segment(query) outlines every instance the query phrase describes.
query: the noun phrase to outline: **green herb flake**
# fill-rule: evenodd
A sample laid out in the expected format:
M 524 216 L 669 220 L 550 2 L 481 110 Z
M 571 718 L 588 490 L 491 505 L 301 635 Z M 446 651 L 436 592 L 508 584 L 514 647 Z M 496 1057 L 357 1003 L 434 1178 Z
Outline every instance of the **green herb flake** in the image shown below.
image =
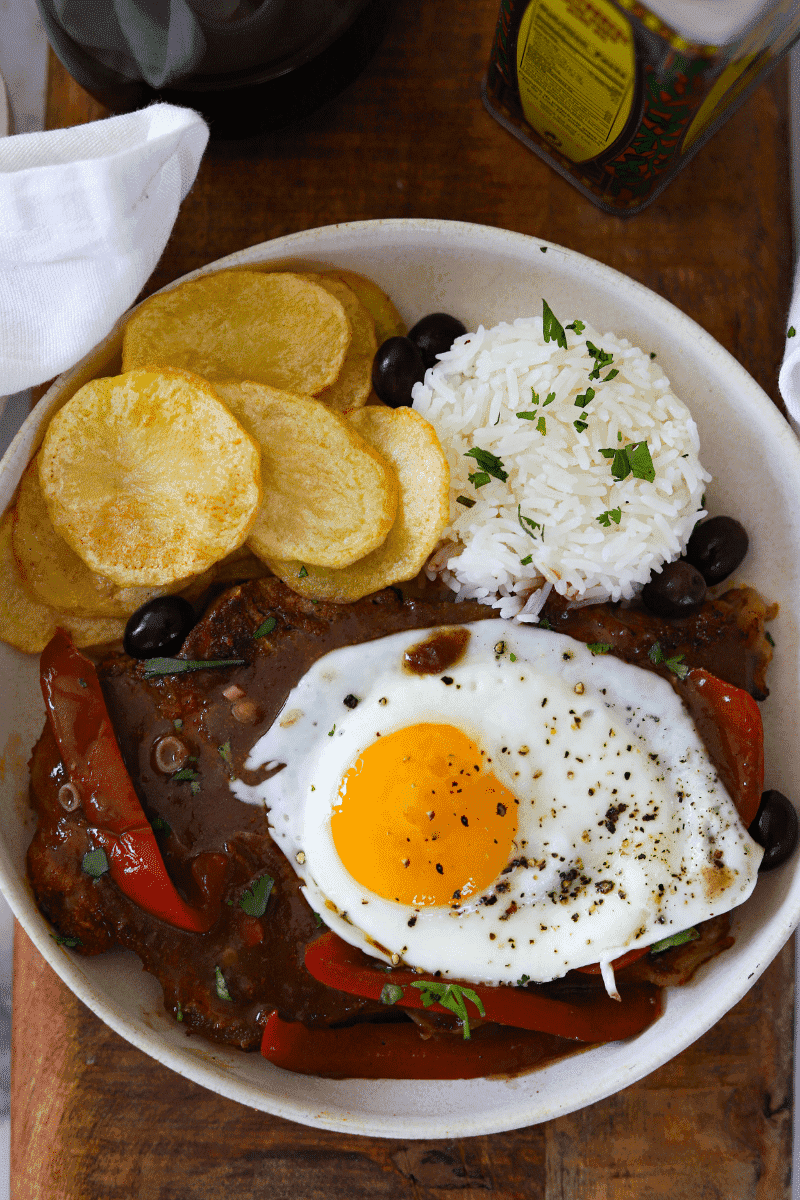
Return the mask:
M 104 874 L 109 871 L 110 867 L 109 861 L 105 851 L 101 846 L 88 852 L 82 857 L 81 868 L 84 873 L 95 879 L 99 878 Z
M 521 504 L 518 504 L 518 522 L 521 528 L 530 536 L 534 538 L 537 536 L 537 531 L 541 531 L 538 535 L 543 539 L 544 533 L 544 525 L 528 517 L 524 516 L 521 512 Z
M 489 474 L 484 472 L 469 473 L 469 480 L 473 485 L 477 489 L 489 483 L 491 478 Z
M 547 253 L 548 247 L 544 246 L 540 246 L 539 248 L 541 253 Z
M 245 665 L 245 659 L 193 660 L 186 660 L 174 658 L 151 658 L 143 663 L 143 678 L 149 679 L 159 676 L 181 674 L 200 670 Z
M 552 625 L 550 621 L 546 616 L 539 621 L 539 628 L 547 630 L 552 630 Z
M 554 392 L 550 392 L 543 403 L 542 407 L 545 407 L 553 403 L 556 397 Z
M 517 660 L 517 656 L 512 652 L 511 651 L 509 656 L 511 662 L 516 662 Z
M 336 726 L 335 722 L 332 728 L 328 733 L 328 736 L 331 737 L 335 734 Z
M 601 655 L 609 653 L 612 647 L 609 643 L 596 642 L 587 644 L 587 649 L 589 649 L 593 655 Z
M 587 340 L 586 344 L 589 354 L 594 360 L 594 366 L 589 375 L 590 379 L 599 378 L 600 370 L 610 366 L 613 361 L 613 355 L 606 352 L 601 348 L 595 346 L 591 341 Z
M 183 728 L 183 720 L 179 718 L 173 721 L 173 727 L 176 732 L 180 732 Z
M 201 791 L 201 786 L 199 780 L 192 780 L 190 783 L 190 791 L 192 795 L 196 795 Z
M 653 360 L 657 357 L 656 352 L 650 352 L 649 355 L 650 359 Z
M 650 947 L 650 954 L 659 954 L 666 950 L 698 939 L 700 935 L 696 928 L 689 929 L 669 936 L 661 940 Z
M 787 338 L 791 338 L 796 336 L 796 331 L 794 326 L 790 326 L 787 331 Z
M 538 417 L 540 415 L 533 411 L 517 412 L 516 415 L 518 419 L 532 420 L 536 420 Z
M 82 944 L 81 939 L 75 936 L 51 934 L 51 938 L 59 945 L 65 946 L 67 948 L 74 948 Z
M 298 573 L 298 578 L 306 578 L 308 575 L 308 571 L 305 565 L 301 565 L 300 571 Z
M 316 925 L 318 928 L 323 926 L 324 923 L 319 913 L 314 911 L 313 915 L 314 915 Z
M 546 436 L 546 421 L 544 416 L 540 416 L 537 422 L 536 428 L 539 433 Z
M 530 980 L 530 976 L 523 974 L 516 982 L 516 987 L 524 987 Z
M 612 521 L 619 526 L 621 519 L 621 509 L 618 507 L 612 510 L 608 510 L 597 516 L 596 520 L 604 527 L 609 527 Z
M 262 917 L 265 913 L 268 901 L 274 885 L 274 879 L 266 874 L 255 881 L 250 888 L 243 893 L 240 899 L 240 907 L 248 915 L 254 917 Z
M 381 1003 L 385 1005 L 393 1005 L 402 999 L 404 989 L 396 984 L 388 983 L 383 986 L 380 996 Z
M 160 832 L 169 837 L 172 833 L 172 829 L 166 820 L 162 816 L 157 816 L 151 823 L 151 827 L 156 834 Z
M 218 747 L 218 752 L 223 761 L 227 764 L 231 764 L 231 746 L 229 740 Z
M 532 556 L 530 554 L 520 559 L 521 565 L 530 565 L 532 562 Z
M 270 616 L 259 626 L 253 634 L 253 639 L 261 638 L 272 632 L 275 628 L 277 624 L 277 620 L 274 616 Z
M 223 1000 L 231 1002 L 232 998 L 229 992 L 222 972 L 219 966 L 215 966 L 215 990 L 218 997 Z
M 555 340 L 558 346 L 563 349 L 567 349 L 567 342 L 565 330 L 553 313 L 546 301 L 543 298 L 543 336 L 546 343 Z
M 665 657 L 660 643 L 655 641 L 648 652 L 648 658 L 655 665 L 663 665 L 680 679 L 684 679 L 688 675 L 689 667 L 684 662 L 684 655 L 677 655 L 670 658 Z
M 584 410 L 595 396 L 596 392 L 592 387 L 587 387 L 586 393 L 577 395 L 574 402 L 574 405 Z
M 179 1023 L 183 1021 L 183 1011 L 182 1006 L 180 1002 L 178 1002 L 176 1012 L 176 1019 Z
M 775 647 L 776 643 L 775 643 L 774 639 L 769 631 L 765 631 L 765 637 L 767 641 L 770 646 Z
M 478 447 L 473 447 L 464 454 L 464 456 L 474 458 L 483 471 L 489 475 L 502 481 L 506 481 L 508 477 L 508 473 L 504 470 L 502 460 L 490 452 Z
M 457 984 L 452 984 L 435 981 L 419 981 L 409 985 L 420 990 L 423 1007 L 428 1008 L 437 1003 L 455 1014 L 462 1024 L 464 1040 L 468 1040 L 471 1036 L 466 1001 L 472 1002 L 481 1016 L 485 1016 L 485 1010 L 479 997 L 473 989 L 464 988 Z
M 634 477 L 651 482 L 655 479 L 655 471 L 646 441 L 634 442 L 622 449 L 606 448 L 600 449 L 600 454 L 604 457 L 612 460 L 611 471 L 613 477 L 618 481 L 624 480 L 631 472 Z
M 602 382 L 607 382 L 613 380 L 619 373 L 618 369 L 614 368 L 605 376 Z
M 198 772 L 192 768 L 188 767 L 184 767 L 171 776 L 173 782 L 189 782 L 197 780 L 199 776 Z
M 581 335 L 585 328 L 585 323 L 577 319 L 574 320 L 574 321 L 566 326 L 567 329 L 574 330 L 575 334 Z
M 476 502 L 475 500 L 463 495 L 461 495 L 456 498 L 456 502 L 462 505 L 467 508 L 475 507 Z

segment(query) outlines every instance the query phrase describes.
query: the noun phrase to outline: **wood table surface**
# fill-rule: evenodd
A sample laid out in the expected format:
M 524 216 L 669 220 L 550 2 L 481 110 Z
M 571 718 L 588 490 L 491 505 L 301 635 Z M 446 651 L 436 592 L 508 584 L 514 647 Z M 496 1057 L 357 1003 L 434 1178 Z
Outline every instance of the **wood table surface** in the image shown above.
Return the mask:
M 466 1199 L 492 1193 L 500 1200 L 523 1197 L 545 1200 L 775 1199 L 789 1196 L 792 1105 L 793 953 L 787 945 L 746 997 L 697 1043 L 638 1084 L 581 1112 L 513 1133 L 449 1141 L 361 1139 L 307 1128 L 245 1108 L 182 1079 L 127 1044 L 75 1000 L 18 928 L 15 949 L 12 1103 L 12 1195 L 15 1200 L 192 1200 L 205 1197 Z M 271 135 L 259 145 L 211 145 L 147 291 L 229 252 L 287 233 L 338 221 L 401 216 L 449 218 L 493 225 L 553 240 L 619 269 L 666 297 L 700 323 L 740 361 L 775 402 L 791 280 L 791 252 L 786 69 L 779 67 L 646 211 L 627 220 L 602 213 L 495 122 L 482 107 L 479 90 L 494 30 L 498 1 L 399 0 L 385 41 L 366 71 L 342 96 L 300 127 Z M 60 128 L 107 115 L 52 59 L 47 124 Z

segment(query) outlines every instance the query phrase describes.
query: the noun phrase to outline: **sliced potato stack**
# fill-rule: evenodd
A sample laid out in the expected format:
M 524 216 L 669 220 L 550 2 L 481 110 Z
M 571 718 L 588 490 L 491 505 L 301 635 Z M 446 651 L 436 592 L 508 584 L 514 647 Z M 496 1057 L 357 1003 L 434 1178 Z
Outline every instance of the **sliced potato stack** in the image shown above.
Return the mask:
M 351 414 L 349 419 L 356 429 L 396 471 L 400 491 L 397 517 L 382 545 L 351 565 L 336 569 L 310 564 L 306 561 L 269 557 L 267 561 L 273 572 L 298 593 L 311 599 L 343 603 L 352 602 L 393 583 L 405 581 L 417 575 L 436 545 L 449 515 L 449 468 L 434 429 L 426 420 L 409 408 L 392 409 L 370 406 Z
M 261 501 L 260 450 L 203 379 L 183 371 L 134 370 L 117 377 L 95 380 L 84 386 L 52 419 L 38 457 L 41 488 L 54 529 L 91 569 L 121 587 L 166 585 L 203 571 L 243 544 Z
M 192 280 L 150 298 L 135 311 L 126 327 L 123 346 L 123 371 L 150 366 L 185 368 L 211 381 L 231 378 L 251 380 L 296 393 L 315 395 L 338 379 L 352 337 L 350 324 L 341 302 L 323 286 L 297 274 L 281 272 L 226 271 Z
M 287 554 L 324 567 L 343 567 L 358 560 L 384 542 L 396 517 L 399 490 L 393 469 L 349 423 L 317 400 L 288 394 L 256 383 L 239 381 L 216 385 L 221 398 L 261 447 L 264 498 L 247 540 L 251 549 L 267 562 L 274 556 Z

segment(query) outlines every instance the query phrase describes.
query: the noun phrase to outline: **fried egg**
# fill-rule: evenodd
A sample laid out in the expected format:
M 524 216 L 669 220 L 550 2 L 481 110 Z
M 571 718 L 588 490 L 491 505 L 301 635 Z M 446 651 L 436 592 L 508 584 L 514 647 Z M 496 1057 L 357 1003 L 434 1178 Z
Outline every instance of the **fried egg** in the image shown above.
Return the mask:
M 308 903 L 338 935 L 376 957 L 461 980 L 484 983 L 551 980 L 576 967 L 599 962 L 613 991 L 608 963 L 629 950 L 655 942 L 742 903 L 754 888 L 762 850 L 748 835 L 680 699 L 665 679 L 549 631 L 489 619 L 464 627 L 469 639 L 458 662 L 440 674 L 410 673 L 407 656 L 436 631 L 412 631 L 333 651 L 316 662 L 293 689 L 272 728 L 255 744 L 245 766 L 268 776 L 259 785 L 231 784 L 240 800 L 266 805 L 270 833 L 300 876 Z

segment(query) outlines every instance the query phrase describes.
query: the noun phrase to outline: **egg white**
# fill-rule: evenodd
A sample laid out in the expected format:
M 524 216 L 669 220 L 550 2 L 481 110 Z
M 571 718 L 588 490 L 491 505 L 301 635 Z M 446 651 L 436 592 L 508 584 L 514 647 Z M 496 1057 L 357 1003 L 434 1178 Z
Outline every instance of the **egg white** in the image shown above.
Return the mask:
M 403 667 L 403 654 L 434 631 L 416 630 L 333 651 L 316 662 L 292 691 L 272 728 L 255 744 L 246 765 L 251 771 L 270 764 L 275 772 L 254 788 L 235 780 L 231 787 L 241 800 L 267 805 L 270 832 L 304 882 L 306 900 L 342 938 L 378 957 L 473 982 L 514 983 L 523 976 L 542 982 L 592 962 L 605 964 L 634 947 L 645 946 L 743 903 L 755 886 L 762 850 L 747 833 L 681 701 L 666 680 L 554 632 L 489 620 L 473 624 L 464 656 L 441 676 L 416 676 Z M 422 722 L 450 723 L 462 729 L 485 750 L 496 777 L 519 797 L 517 836 L 507 869 L 487 890 L 451 907 L 413 907 L 382 898 L 358 883 L 340 861 L 333 842 L 330 819 L 344 772 L 376 737 Z M 357 697 L 356 708 L 345 706 L 345 697 Z

